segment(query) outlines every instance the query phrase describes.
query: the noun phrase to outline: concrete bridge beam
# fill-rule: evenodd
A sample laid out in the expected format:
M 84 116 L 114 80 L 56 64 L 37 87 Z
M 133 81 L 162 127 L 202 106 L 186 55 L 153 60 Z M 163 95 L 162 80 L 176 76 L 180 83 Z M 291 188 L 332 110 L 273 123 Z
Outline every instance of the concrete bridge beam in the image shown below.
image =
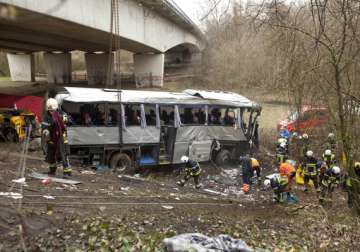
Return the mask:
M 61 84 L 67 84 L 71 83 L 72 68 L 71 61 L 71 53 L 45 53 L 44 56 L 45 69 L 47 73 L 47 79 L 48 83 Z
M 88 85 L 91 86 L 97 85 L 101 85 L 105 86 L 107 81 L 108 70 L 109 60 L 109 53 L 96 54 L 94 53 L 86 53 L 85 56 L 86 67 L 87 71 Z M 111 54 L 112 60 L 113 62 L 113 54 Z
M 16 54 L 8 53 L 7 56 L 10 72 L 12 82 L 13 81 L 28 81 L 30 82 L 35 81 L 34 66 L 34 55 L 32 54 Z
M 164 71 L 164 64 L 165 58 L 163 53 L 158 54 L 134 54 L 134 70 L 136 82 L 136 86 L 139 87 L 153 86 L 154 87 L 163 87 Z

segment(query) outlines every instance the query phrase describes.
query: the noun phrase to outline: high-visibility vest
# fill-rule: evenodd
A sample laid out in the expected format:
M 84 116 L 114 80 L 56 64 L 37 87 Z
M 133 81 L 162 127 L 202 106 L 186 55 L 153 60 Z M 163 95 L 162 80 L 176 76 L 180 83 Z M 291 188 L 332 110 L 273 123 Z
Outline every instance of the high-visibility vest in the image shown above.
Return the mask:
M 308 163 L 305 165 L 304 174 L 305 175 L 316 176 L 317 174 L 317 170 L 316 163 Z

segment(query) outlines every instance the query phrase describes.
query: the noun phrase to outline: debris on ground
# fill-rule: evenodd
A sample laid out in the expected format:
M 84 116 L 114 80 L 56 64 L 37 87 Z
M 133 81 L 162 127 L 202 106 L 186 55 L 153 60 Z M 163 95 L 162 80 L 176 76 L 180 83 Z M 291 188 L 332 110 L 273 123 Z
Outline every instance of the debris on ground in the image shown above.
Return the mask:
M 51 180 L 49 181 L 60 183 L 74 185 L 81 184 L 81 182 L 79 181 L 67 179 L 59 178 L 46 175 L 48 174 L 43 174 L 35 172 L 33 172 L 33 173 L 29 175 L 29 177 L 42 180 Z
M 11 192 L 0 192 L 0 196 L 4 196 L 9 198 L 18 199 L 22 199 L 23 197 L 23 195 L 19 193 Z
M 161 207 L 167 210 L 170 210 L 174 208 L 173 206 L 165 205 L 164 205 Z
M 209 237 L 199 233 L 187 233 L 164 239 L 163 242 L 168 252 L 185 252 L 189 251 L 204 252 L 214 252 L 218 251 L 237 252 L 254 252 L 243 240 L 238 239 L 234 239 L 227 235 L 220 235 L 216 237 Z
M 82 174 L 87 175 L 96 175 L 96 172 L 88 170 L 83 170 L 79 172 Z

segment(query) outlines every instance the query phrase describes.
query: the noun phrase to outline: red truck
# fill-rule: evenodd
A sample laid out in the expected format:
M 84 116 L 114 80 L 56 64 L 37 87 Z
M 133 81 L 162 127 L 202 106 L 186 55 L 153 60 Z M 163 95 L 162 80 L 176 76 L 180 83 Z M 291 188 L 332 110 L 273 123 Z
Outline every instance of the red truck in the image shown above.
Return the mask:
M 291 113 L 286 119 L 280 120 L 277 126 L 278 131 L 287 129 L 290 132 L 296 132 L 301 133 L 306 132 L 310 132 L 314 130 L 320 129 L 328 124 L 329 118 L 329 113 L 327 109 L 323 107 L 316 107 L 304 106 L 300 113 L 296 112 Z

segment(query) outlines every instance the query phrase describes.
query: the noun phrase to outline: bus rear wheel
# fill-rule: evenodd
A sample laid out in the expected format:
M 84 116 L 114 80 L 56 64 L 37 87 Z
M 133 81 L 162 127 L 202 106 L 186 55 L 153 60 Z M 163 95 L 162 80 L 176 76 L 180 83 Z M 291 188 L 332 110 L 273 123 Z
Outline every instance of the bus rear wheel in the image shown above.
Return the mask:
M 231 159 L 231 154 L 229 150 L 224 149 L 220 151 L 216 156 L 215 163 L 219 166 L 221 166 L 228 165 Z
M 130 157 L 126 154 L 124 153 L 117 153 L 112 156 L 110 160 L 110 166 L 113 171 L 119 174 L 124 174 L 133 172 L 132 171 L 132 161 Z

